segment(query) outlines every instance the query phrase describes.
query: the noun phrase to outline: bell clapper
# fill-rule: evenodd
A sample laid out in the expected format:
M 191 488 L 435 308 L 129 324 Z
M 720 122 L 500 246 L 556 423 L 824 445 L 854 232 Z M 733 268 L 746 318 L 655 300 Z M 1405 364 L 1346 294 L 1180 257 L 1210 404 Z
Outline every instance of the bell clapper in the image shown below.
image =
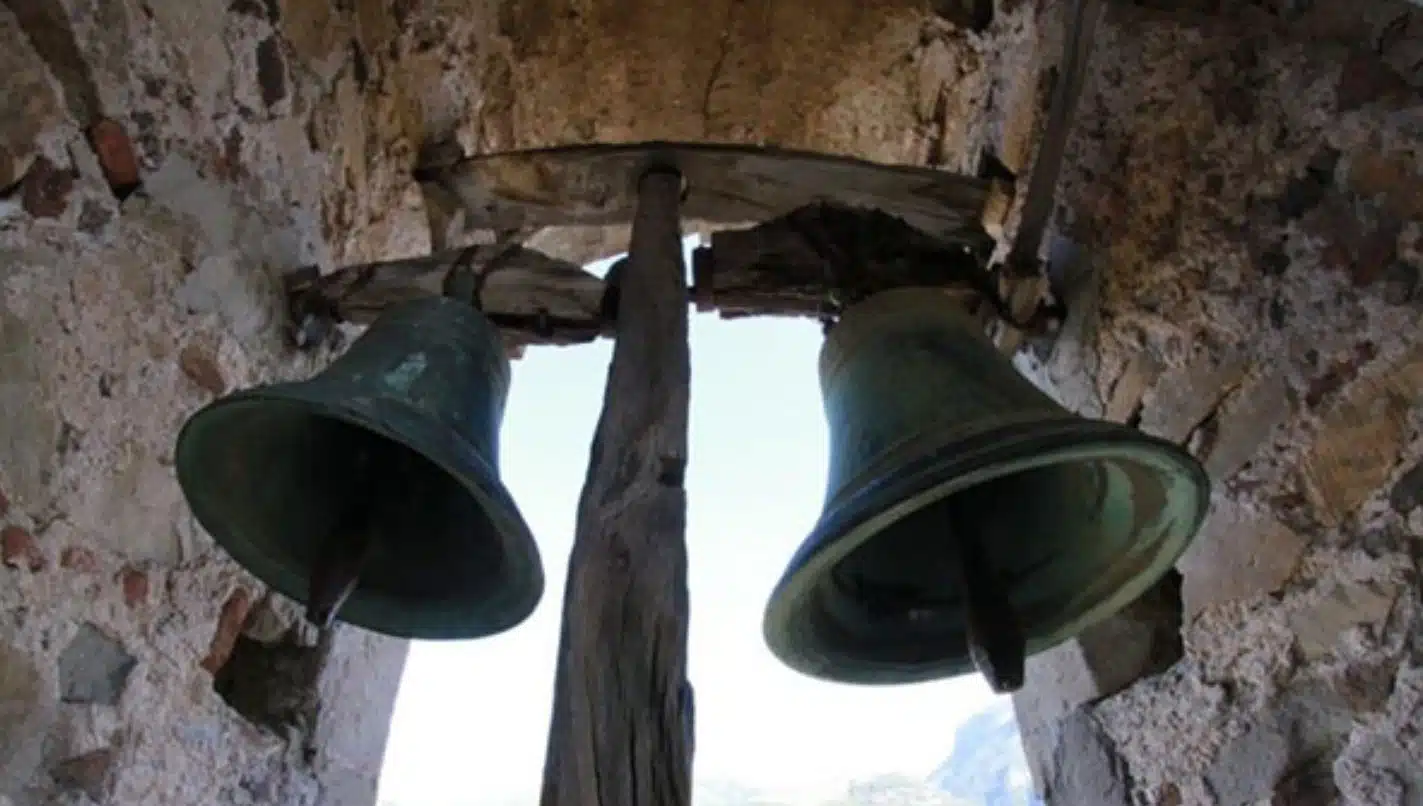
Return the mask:
M 336 614 L 358 585 L 360 572 L 373 540 L 368 505 L 357 505 L 353 516 L 343 517 L 340 523 L 352 525 L 352 529 L 339 528 L 333 531 L 323 546 L 321 557 L 313 566 L 310 582 L 310 592 L 306 611 L 308 621 L 322 629 L 330 627 L 334 622 Z
M 369 446 L 358 453 L 358 482 L 346 499 L 346 507 L 319 549 L 319 554 L 311 570 L 306 614 L 307 620 L 324 631 L 332 626 L 341 607 L 356 589 L 362 568 L 374 543 L 376 508 L 374 504 L 380 497 L 374 489 L 373 472 L 374 464 Z
M 967 640 L 971 660 L 995 692 L 1001 694 L 1016 691 L 1023 686 L 1026 649 L 1026 640 L 1021 622 L 992 571 L 982 557 L 981 548 L 974 538 L 959 539 L 956 531 L 950 534 L 958 545 L 955 566 L 959 587 L 963 592 Z

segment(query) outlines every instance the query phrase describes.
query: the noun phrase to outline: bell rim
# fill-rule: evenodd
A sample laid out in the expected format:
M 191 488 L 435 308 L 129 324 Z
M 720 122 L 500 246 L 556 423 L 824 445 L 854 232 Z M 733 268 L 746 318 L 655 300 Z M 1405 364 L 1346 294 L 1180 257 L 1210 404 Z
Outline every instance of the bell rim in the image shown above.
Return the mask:
M 1076 418 L 1044 421 L 1026 435 L 1021 424 L 981 433 L 968 441 L 994 443 L 1010 432 L 1021 440 L 1015 448 L 1033 447 L 1034 455 L 967 453 L 959 456 L 958 446 L 949 445 L 938 450 L 929 471 L 940 480 L 921 484 L 917 493 L 900 496 L 881 490 L 862 491 L 821 516 L 797 550 L 769 596 L 762 620 L 763 639 L 774 656 L 789 668 L 803 675 L 827 682 L 866 686 L 905 685 L 956 677 L 975 671 L 967 652 L 955 661 L 945 658 L 915 664 L 867 661 L 798 650 L 793 627 L 820 609 L 812 600 L 818 585 L 840 562 L 886 527 L 946 497 L 997 478 L 1027 470 L 1091 459 L 1130 458 L 1142 461 L 1159 473 L 1179 472 L 1189 482 L 1181 488 L 1196 498 L 1191 519 L 1154 543 L 1150 558 L 1134 564 L 1138 570 L 1102 596 L 1081 596 L 1062 611 L 1073 614 L 1027 640 L 1028 657 L 1051 648 L 1125 608 L 1165 576 L 1195 540 L 1211 508 L 1212 484 L 1203 465 L 1176 443 L 1116 423 Z M 857 508 L 869 514 L 837 524 L 836 518 Z M 1099 576 L 1120 577 L 1107 563 Z M 892 506 L 878 508 L 864 503 L 887 499 Z
M 482 630 L 440 629 L 441 620 L 395 619 L 379 617 L 387 611 L 354 597 L 343 606 L 335 621 L 389 637 L 430 641 L 471 640 L 499 635 L 523 623 L 533 614 L 545 593 L 546 579 L 536 539 L 513 498 L 497 474 L 457 431 L 440 424 L 431 424 L 442 432 L 442 438 L 429 442 L 434 451 L 418 449 L 399 439 L 397 434 L 380 421 L 346 405 L 345 401 L 334 403 L 314 391 L 328 384 L 319 379 L 257 386 L 211 402 L 190 416 L 179 431 L 174 456 L 175 473 L 190 512 L 217 546 L 253 578 L 296 603 L 308 601 L 307 581 L 302 574 L 257 550 L 257 543 L 234 538 L 224 530 L 214 530 L 208 523 L 217 523 L 203 496 L 190 494 L 190 474 L 196 470 L 191 454 L 194 434 L 228 409 L 257 403 L 298 408 L 310 416 L 334 419 L 396 441 L 459 481 L 460 487 L 490 513 L 504 512 L 508 517 L 491 518 L 502 541 L 503 555 L 517 578 L 523 578 L 525 594 L 496 611 L 501 618 L 481 620 Z M 454 471 L 454 460 L 461 462 L 506 499 L 502 505 L 477 484 L 467 483 L 463 475 Z M 382 397 L 381 405 L 412 414 L 418 421 L 425 421 L 408 402 Z

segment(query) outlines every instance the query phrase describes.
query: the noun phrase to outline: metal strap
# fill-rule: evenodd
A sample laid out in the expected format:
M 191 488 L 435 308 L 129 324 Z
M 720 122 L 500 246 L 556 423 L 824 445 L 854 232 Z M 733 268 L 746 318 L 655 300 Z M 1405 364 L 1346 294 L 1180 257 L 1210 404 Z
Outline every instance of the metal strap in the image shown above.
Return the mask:
M 478 310 L 483 311 L 483 292 L 490 276 L 510 264 L 509 259 L 520 250 L 524 241 L 533 231 L 528 229 L 500 232 L 495 242 L 489 245 L 475 244 L 467 247 L 458 254 L 448 267 L 442 285 L 442 293 L 446 296 L 457 298 L 469 303 Z M 479 271 L 474 269 L 475 261 L 488 248 L 490 256 L 483 260 Z
M 1104 0 L 1074 0 L 1069 8 L 1064 41 L 1064 55 L 1059 78 L 1056 84 L 1047 122 L 1028 187 L 1015 240 L 1006 262 L 1006 270 L 1013 276 L 1032 276 L 1040 271 L 1038 255 L 1054 206 L 1055 194 L 1068 135 L 1071 129 L 1085 77 L 1096 28 L 1104 7 Z

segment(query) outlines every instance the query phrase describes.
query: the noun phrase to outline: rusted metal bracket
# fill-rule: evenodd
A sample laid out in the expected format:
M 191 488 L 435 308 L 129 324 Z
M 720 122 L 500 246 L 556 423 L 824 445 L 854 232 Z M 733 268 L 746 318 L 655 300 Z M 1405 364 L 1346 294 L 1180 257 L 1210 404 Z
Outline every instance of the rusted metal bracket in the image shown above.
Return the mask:
M 1065 316 L 1060 301 L 1052 301 L 1049 291 L 1048 274 L 1039 256 L 1053 211 L 1057 186 L 1067 143 L 1080 98 L 1098 22 L 1105 6 L 1103 0 L 1075 0 L 1069 8 L 1065 34 L 1063 60 L 1054 92 L 1045 129 L 1026 192 L 1013 245 L 1003 264 L 995 269 L 1007 313 L 1002 319 L 1009 325 L 1000 329 L 997 339 L 1000 350 L 1011 355 L 1033 333 L 1056 327 Z

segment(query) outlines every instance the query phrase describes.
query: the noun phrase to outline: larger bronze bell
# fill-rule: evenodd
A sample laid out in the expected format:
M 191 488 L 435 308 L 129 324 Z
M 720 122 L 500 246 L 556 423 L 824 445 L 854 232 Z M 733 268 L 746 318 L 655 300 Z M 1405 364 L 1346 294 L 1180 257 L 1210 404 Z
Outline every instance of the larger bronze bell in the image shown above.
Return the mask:
M 951 298 L 933 289 L 902 289 L 877 294 L 847 311 L 828 337 L 820 355 L 820 379 L 830 434 L 828 491 L 821 516 L 770 596 L 763 627 L 768 646 L 786 665 L 811 677 L 860 684 L 912 683 L 971 671 L 970 593 L 998 594 L 1000 612 L 976 611 L 979 631 L 1018 626 L 1018 676 L 999 690 L 1021 686 L 1021 658 L 1054 646 L 1130 603 L 1169 570 L 1198 529 L 1208 509 L 1209 481 L 1199 464 L 1179 447 L 1128 427 L 1073 415 L 1023 377 Z
M 511 371 L 496 328 L 472 306 L 446 297 L 405 302 L 387 309 L 334 363 L 311 380 L 258 387 L 214 401 L 189 419 L 181 431 L 176 448 L 176 475 L 197 520 L 238 563 L 283 595 L 310 605 L 312 580 L 345 573 L 355 585 L 339 611 L 340 620 L 388 635 L 426 639 L 478 638 L 505 631 L 529 617 L 543 594 L 544 576 L 536 543 L 498 473 L 498 439 Z

